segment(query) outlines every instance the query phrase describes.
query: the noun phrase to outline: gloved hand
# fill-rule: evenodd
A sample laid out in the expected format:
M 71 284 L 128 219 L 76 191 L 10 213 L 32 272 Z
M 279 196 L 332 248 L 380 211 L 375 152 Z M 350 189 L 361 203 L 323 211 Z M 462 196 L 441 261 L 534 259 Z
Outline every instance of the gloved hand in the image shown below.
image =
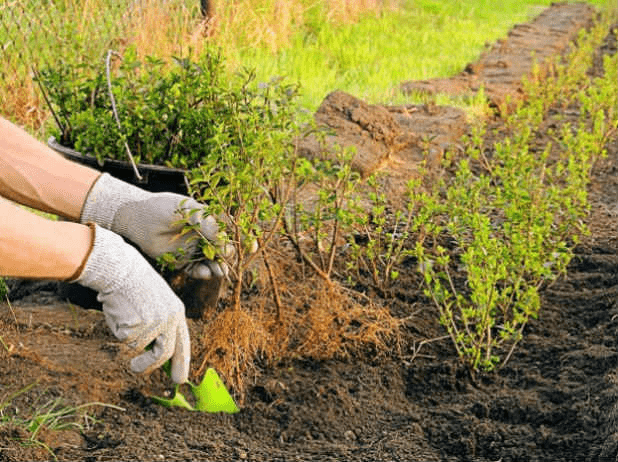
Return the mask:
M 180 236 L 183 225 L 176 223 L 184 216 L 179 210 L 189 214 L 191 210 L 200 210 L 189 216 L 190 224 L 199 224 L 200 233 L 217 247 L 221 256 L 226 256 L 225 245 L 218 240 L 218 225 L 213 216 L 204 216 L 202 212 L 204 206 L 189 197 L 172 193 L 151 193 L 104 173 L 95 181 L 83 205 L 80 223 L 93 222 L 126 238 L 138 246 L 145 254 L 154 259 L 168 252 L 175 252 L 181 247 L 185 255 L 180 260 L 177 269 L 184 269 L 192 278 L 209 279 L 213 277 L 222 277 L 228 270 L 224 263 L 211 260 L 203 260 L 198 264 L 192 264 L 191 259 L 200 253 L 195 233 L 190 233 Z
M 107 323 L 116 337 L 138 351 L 142 351 L 154 341 L 151 349 L 142 353 L 131 360 L 131 369 L 136 372 L 149 372 L 159 367 L 171 358 L 171 378 L 176 383 L 184 383 L 188 378 L 190 359 L 190 339 L 182 302 L 173 292 L 166 282 L 136 249 L 127 243 L 119 235 L 92 224 L 94 231 L 94 241 L 92 249 L 82 265 L 81 273 L 73 281 L 98 292 L 97 298 L 103 305 L 103 310 Z

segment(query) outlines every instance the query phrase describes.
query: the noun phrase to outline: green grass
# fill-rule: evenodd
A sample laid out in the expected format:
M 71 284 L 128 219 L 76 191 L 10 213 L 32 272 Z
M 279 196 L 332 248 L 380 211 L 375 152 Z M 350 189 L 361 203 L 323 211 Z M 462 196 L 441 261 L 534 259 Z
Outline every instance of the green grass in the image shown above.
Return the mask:
M 402 81 L 451 76 L 461 71 L 467 63 L 475 60 L 486 46 L 506 34 L 513 24 L 530 20 L 550 4 L 552 0 L 508 0 L 500 3 L 484 0 L 461 2 L 457 0 L 400 0 L 397 8 L 383 8 L 379 13 L 367 12 L 357 21 L 337 22 L 327 18 L 320 2 L 305 10 L 301 24 L 292 24 L 298 31 L 291 36 L 278 41 L 275 52 L 272 45 L 242 45 L 243 40 L 231 44 L 228 31 L 221 31 L 222 45 L 232 71 L 240 67 L 257 68 L 259 81 L 267 81 L 274 76 L 283 76 L 302 85 L 302 105 L 311 111 L 315 110 L 329 92 L 339 88 L 369 102 L 393 104 L 411 102 L 411 98 L 400 93 L 399 86 Z M 147 8 L 148 15 L 140 19 L 136 28 L 131 28 L 126 4 L 105 0 L 90 2 L 81 11 L 81 21 L 75 21 L 74 8 L 80 8 L 81 0 L 64 0 L 39 9 L 33 1 L 0 8 L 0 56 L 7 64 L 0 72 L 5 78 L 0 80 L 0 113 L 22 124 L 36 128 L 45 117 L 29 122 L 35 115 L 29 106 L 45 104 L 29 96 L 33 90 L 21 91 L 14 85 L 30 71 L 25 65 L 50 63 L 65 60 L 90 61 L 99 60 L 107 48 L 121 49 L 128 38 L 146 53 L 183 54 L 192 46 L 200 46 L 201 42 L 191 44 L 187 36 L 203 41 L 196 32 L 197 0 L 175 0 L 173 9 L 165 9 L 171 16 L 165 19 L 153 7 Z M 179 22 L 172 32 L 162 33 L 154 30 L 140 38 L 135 35 L 151 28 L 151 22 Z M 611 4 L 610 0 L 589 0 L 590 4 L 602 7 Z M 260 23 L 246 22 L 247 35 Z M 37 136 L 44 137 L 47 133 L 43 130 Z
M 21 436 L 15 438 L 21 445 L 29 447 L 33 446 L 42 448 L 47 451 L 53 460 L 57 460 L 55 453 L 40 437 L 41 430 L 45 429 L 54 432 L 70 430 L 82 432 L 98 421 L 90 413 L 93 407 L 105 407 L 124 412 L 124 408 L 106 403 L 94 402 L 78 405 L 66 405 L 61 398 L 45 399 L 46 393 L 42 393 L 38 398 L 31 399 L 26 401 L 27 405 L 22 402 L 17 403 L 17 399 L 29 394 L 37 384 L 36 382 L 12 393 L 5 394 L 0 401 L 0 429 L 5 428 L 11 429 L 17 428 L 21 430 Z
M 357 23 L 334 27 L 321 23 L 302 29 L 292 38 L 291 45 L 275 54 L 263 48 L 239 50 L 233 61 L 258 70 L 258 79 L 265 80 L 274 75 L 285 76 L 302 84 L 302 105 L 314 111 L 328 93 L 336 89 L 343 90 L 371 103 L 398 103 L 409 102 L 410 98 L 401 94 L 397 88 L 402 81 L 450 76 L 463 70 L 466 64 L 478 58 L 485 45 L 503 37 L 514 24 L 527 21 L 540 13 L 542 9 L 551 4 L 551 0 L 508 1 L 500 2 L 500 7 L 488 0 L 461 2 L 457 0 L 404 0 L 399 10 L 383 12 L 380 16 L 366 16 Z M 599 6 L 605 5 L 607 1 L 600 0 L 588 2 Z

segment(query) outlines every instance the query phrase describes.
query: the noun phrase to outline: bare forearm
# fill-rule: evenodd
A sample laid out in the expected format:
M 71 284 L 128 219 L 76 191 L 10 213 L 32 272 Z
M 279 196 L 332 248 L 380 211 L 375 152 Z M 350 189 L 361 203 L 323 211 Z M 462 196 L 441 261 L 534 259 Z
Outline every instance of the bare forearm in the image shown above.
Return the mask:
M 43 211 L 59 215 L 75 221 L 79 220 L 81 209 L 90 187 L 99 175 L 97 171 L 67 160 L 10 122 L 0 117 L 0 195 L 19 203 Z
M 75 223 L 49 220 L 27 211 L 0 197 L 0 276 L 41 279 L 64 280 L 77 276 L 78 270 L 89 252 L 92 242 L 92 230 L 87 226 Z

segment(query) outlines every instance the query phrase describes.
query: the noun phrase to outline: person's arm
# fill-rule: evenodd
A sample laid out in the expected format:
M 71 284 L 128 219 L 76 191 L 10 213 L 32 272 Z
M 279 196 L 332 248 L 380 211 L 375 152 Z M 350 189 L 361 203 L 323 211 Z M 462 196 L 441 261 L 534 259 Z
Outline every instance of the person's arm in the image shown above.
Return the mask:
M 116 337 L 140 351 L 151 344 L 152 348 L 136 356 L 130 363 L 135 372 L 150 372 L 171 358 L 171 376 L 176 383 L 184 383 L 188 377 L 190 358 L 190 340 L 182 302 L 157 272 L 135 248 L 124 241 L 122 237 L 97 225 L 94 219 L 83 219 L 82 208 L 96 180 L 101 176 L 98 172 L 67 161 L 12 124 L 0 118 L 0 195 L 37 209 L 57 214 L 86 224 L 49 220 L 23 209 L 0 197 L 0 276 L 73 281 L 97 291 L 108 324 Z
M 167 252 L 174 252 L 181 246 L 186 257 L 176 268 L 185 269 L 194 277 L 204 279 L 223 276 L 227 268 L 223 263 L 207 260 L 192 265 L 190 258 L 199 253 L 198 243 L 190 234 L 179 236 L 183 226 L 177 223 L 187 211 L 204 209 L 203 205 L 186 196 L 168 193 L 151 193 L 108 175 L 66 159 L 5 119 L 0 117 L 0 195 L 23 205 L 54 214 L 82 223 L 93 222 L 128 239 L 139 247 L 145 254 L 154 259 Z M 191 217 L 191 222 L 201 226 L 201 234 L 218 246 L 222 255 L 229 255 L 228 249 L 218 238 L 218 226 L 214 217 L 199 212 Z
M 176 383 L 184 383 L 188 377 L 190 358 L 190 340 L 182 302 L 161 277 L 136 250 L 119 236 L 94 224 L 84 225 L 76 223 L 49 220 L 19 207 L 0 197 L 0 276 L 71 281 L 96 290 L 109 326 L 116 337 L 140 352 L 152 343 L 152 349 L 141 353 L 130 362 L 134 372 L 150 372 L 171 358 L 172 378 Z
M 82 207 L 93 183 L 100 176 L 100 172 L 82 165 L 69 161 L 21 129 L 0 116 L 0 195 L 16 202 L 42 211 L 59 215 L 73 221 L 79 221 Z
M 19 207 L 0 197 L 0 276 L 57 280 L 66 280 L 77 277 L 79 268 L 91 247 L 93 238 L 92 233 L 88 226 L 75 223 L 49 220 Z

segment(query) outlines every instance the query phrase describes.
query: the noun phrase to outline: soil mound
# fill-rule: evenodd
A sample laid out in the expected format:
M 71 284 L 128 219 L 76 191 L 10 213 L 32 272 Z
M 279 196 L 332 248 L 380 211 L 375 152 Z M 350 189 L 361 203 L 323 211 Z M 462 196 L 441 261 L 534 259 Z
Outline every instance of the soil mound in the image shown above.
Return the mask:
M 352 163 L 353 168 L 365 177 L 377 172 L 382 172 L 383 189 L 392 197 L 404 194 L 407 180 L 420 176 L 418 171 L 423 164 L 431 170 L 437 168 L 444 152 L 457 146 L 461 137 L 468 129 L 465 111 L 453 107 L 429 105 L 413 105 L 391 106 L 371 105 L 345 92 L 335 91 L 327 96 L 315 114 L 315 120 L 318 126 L 327 129 L 326 143 L 320 145 L 314 137 L 301 142 L 299 149 L 300 154 L 310 158 L 333 158 L 337 155 L 338 147 L 354 147 L 356 153 Z
M 307 157 L 334 157 L 339 147 L 354 147 L 357 151 L 352 165 L 364 178 L 378 171 L 383 172 L 382 187 L 392 198 L 404 194 L 407 181 L 418 177 L 421 165 L 430 173 L 438 167 L 446 150 L 458 152 L 460 139 L 469 129 L 465 111 L 452 107 L 427 104 L 395 106 L 372 105 L 341 91 L 334 91 L 325 98 L 314 116 L 317 125 L 328 130 L 325 146 L 321 146 L 314 137 L 300 143 L 300 153 Z M 590 5 L 558 3 L 548 8 L 530 23 L 517 25 L 510 32 L 507 38 L 500 40 L 476 62 L 467 65 L 462 73 L 451 78 L 403 82 L 401 87 L 405 93 L 425 93 L 472 94 L 483 88 L 491 104 L 497 107 L 503 104 L 508 96 L 513 103 L 522 95 L 522 78 L 532 72 L 535 62 L 542 66 L 546 59 L 565 52 L 581 30 L 592 25 L 597 13 Z

